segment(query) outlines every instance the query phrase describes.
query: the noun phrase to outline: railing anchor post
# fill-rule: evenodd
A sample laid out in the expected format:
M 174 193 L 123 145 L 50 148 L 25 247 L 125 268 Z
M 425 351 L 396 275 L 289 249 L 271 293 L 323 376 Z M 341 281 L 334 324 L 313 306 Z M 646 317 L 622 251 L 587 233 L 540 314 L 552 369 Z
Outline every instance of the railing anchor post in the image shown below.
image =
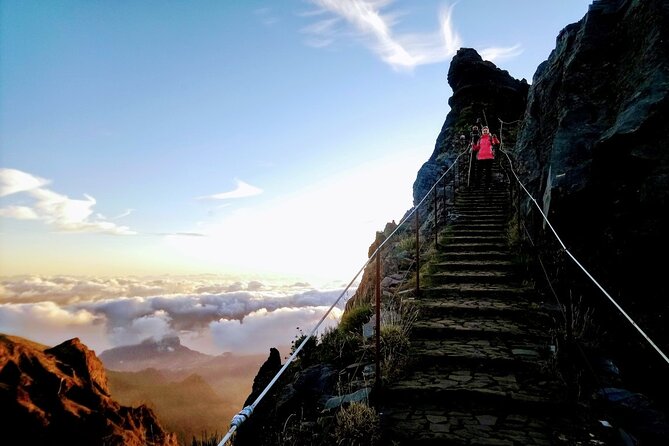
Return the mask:
M 376 318 L 375 323 L 376 370 L 375 379 L 375 385 L 378 389 L 381 384 L 381 364 L 380 357 L 381 353 L 380 350 L 381 346 L 380 342 L 381 320 L 381 314 L 380 310 L 381 304 L 381 290 L 380 267 L 381 259 L 380 250 L 378 250 L 376 254 L 375 265 L 375 315 Z

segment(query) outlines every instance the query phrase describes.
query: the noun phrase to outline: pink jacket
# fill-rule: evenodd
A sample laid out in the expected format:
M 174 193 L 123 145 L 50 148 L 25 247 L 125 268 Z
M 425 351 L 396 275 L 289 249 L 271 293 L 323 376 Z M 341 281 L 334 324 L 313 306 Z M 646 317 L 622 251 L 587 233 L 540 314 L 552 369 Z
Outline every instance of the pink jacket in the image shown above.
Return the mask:
M 480 138 L 478 143 L 472 145 L 472 150 L 477 152 L 477 159 L 479 160 L 494 159 L 493 146 L 500 143 L 497 138 L 489 134 L 483 134 Z

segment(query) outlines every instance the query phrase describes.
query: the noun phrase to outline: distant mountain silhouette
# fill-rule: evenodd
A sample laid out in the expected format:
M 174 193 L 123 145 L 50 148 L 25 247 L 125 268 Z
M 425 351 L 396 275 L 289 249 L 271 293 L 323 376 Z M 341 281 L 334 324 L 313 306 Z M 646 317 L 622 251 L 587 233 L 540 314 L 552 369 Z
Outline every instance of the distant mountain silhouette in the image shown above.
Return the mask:
M 181 443 L 189 443 L 193 436 L 198 437 L 204 432 L 215 432 L 225 428 L 234 414 L 242 408 L 245 399 L 251 389 L 255 372 L 265 359 L 265 355 L 239 355 L 228 353 L 214 356 L 195 351 L 182 345 L 177 337 L 170 337 L 158 341 L 151 339 L 135 345 L 118 347 L 102 352 L 100 357 L 108 371 L 110 390 L 121 403 L 132 405 L 142 402 L 150 405 L 156 412 L 166 427 L 176 433 Z
M 14 438 L 17 444 L 40 445 L 118 445 L 137 446 L 149 444 L 157 446 L 177 446 L 176 436 L 165 431 L 151 409 L 142 405 L 135 408 L 121 405 L 111 397 L 104 367 L 93 351 L 88 349 L 77 337 L 52 348 L 47 347 L 22 338 L 0 334 L 0 406 L 4 415 L 0 418 L 0 429 L 5 436 Z
M 139 344 L 117 347 L 103 351 L 99 356 L 107 369 L 119 371 L 138 371 L 150 368 L 162 370 L 178 370 L 195 368 L 206 364 L 217 357 L 205 354 L 182 346 L 178 337 L 167 337 L 160 340 L 148 339 Z

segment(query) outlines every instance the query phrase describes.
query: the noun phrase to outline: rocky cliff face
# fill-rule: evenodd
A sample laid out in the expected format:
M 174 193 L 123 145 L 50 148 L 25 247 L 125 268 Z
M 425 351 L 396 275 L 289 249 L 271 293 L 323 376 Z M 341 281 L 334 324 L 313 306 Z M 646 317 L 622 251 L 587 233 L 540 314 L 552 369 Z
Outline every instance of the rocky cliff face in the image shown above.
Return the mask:
M 152 411 L 143 405 L 137 408 L 121 406 L 111 398 L 108 387 L 106 373 L 96 354 L 75 338 L 52 348 L 48 348 L 17 337 L 0 335 L 0 404 L 4 412 L 0 420 L 0 428 L 4 435 L 13 437 L 17 443 L 35 445 L 59 444 L 78 445 L 134 445 L 177 446 L 175 436 L 164 431 Z
M 488 125 L 492 133 L 497 133 L 500 124 L 499 120 L 510 122 L 521 118 L 525 110 L 529 86 L 525 80 L 517 80 L 510 76 L 508 72 L 500 69 L 491 62 L 483 60 L 476 50 L 469 48 L 461 48 L 452 59 L 447 78 L 454 93 L 449 100 L 450 110 L 439 134 L 431 157 L 420 169 L 413 187 L 414 204 L 419 202 L 446 168 L 451 165 L 458 153 L 464 149 L 460 142 L 460 135 L 466 135 L 466 143 L 469 143 L 471 126 L 480 121 L 479 126 Z
M 499 133 L 500 120 L 508 122 L 520 119 L 524 113 L 529 86 L 525 80 L 517 80 L 510 76 L 508 72 L 500 69 L 491 62 L 483 60 L 476 50 L 469 48 L 461 48 L 452 59 L 447 78 L 454 93 L 449 100 L 450 110 L 437 138 L 434 151 L 418 172 L 413 188 L 414 204 L 419 203 L 446 169 L 452 166 L 458 154 L 469 147 L 471 127 L 477 124 L 481 127 L 487 123 L 493 133 Z M 400 230 L 391 241 L 385 245 L 382 255 L 383 292 L 388 296 L 403 279 L 404 274 L 410 266 L 414 255 L 413 250 L 402 250 L 403 242 L 415 238 L 412 234 L 413 226 L 409 224 Z M 346 308 L 373 301 L 374 288 L 375 265 L 373 261 L 365 270 L 360 284 L 353 298 L 348 301 Z M 370 257 L 381 243 L 398 227 L 393 221 L 387 224 L 383 231 L 376 234 L 376 239 L 369 248 Z M 431 220 L 425 220 L 429 206 L 422 206 L 419 211 L 423 225 L 421 232 L 426 233 L 432 230 L 426 226 L 433 225 Z M 516 134 L 505 134 L 505 141 L 513 140 Z M 466 156 L 460 159 L 465 163 L 461 167 L 465 167 L 469 160 Z M 452 197 L 452 189 L 448 188 L 449 198 L 449 204 Z
M 556 48 L 537 70 L 529 94 L 527 108 L 513 153 L 521 179 L 543 207 L 568 248 L 602 284 L 666 350 L 669 345 L 666 316 L 669 306 L 665 256 L 669 245 L 669 150 L 666 145 L 669 127 L 669 3 L 662 0 L 600 0 L 593 3 L 582 20 L 565 28 L 557 38 Z M 532 205 L 526 200 L 524 208 L 527 214 Z M 628 323 L 620 318 L 620 327 Z M 541 231 L 540 222 L 534 230 Z

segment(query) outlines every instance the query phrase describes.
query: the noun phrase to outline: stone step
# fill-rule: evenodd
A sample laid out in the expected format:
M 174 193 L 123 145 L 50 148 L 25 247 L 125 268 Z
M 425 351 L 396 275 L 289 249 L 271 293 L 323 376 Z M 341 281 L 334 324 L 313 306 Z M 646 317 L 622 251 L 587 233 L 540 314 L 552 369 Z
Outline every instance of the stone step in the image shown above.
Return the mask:
M 451 284 L 499 284 L 503 283 L 507 284 L 517 280 L 518 276 L 516 273 L 507 269 L 479 269 L 477 270 L 466 270 L 462 271 L 438 270 L 432 273 L 425 275 L 430 285 Z
M 490 230 L 505 231 L 508 229 L 507 224 L 503 223 L 497 223 L 475 222 L 464 222 L 466 223 L 455 222 L 451 227 L 452 231 L 471 230 Z
M 515 412 L 532 413 L 539 411 L 552 411 L 563 402 L 556 379 L 538 370 L 498 371 L 452 367 L 434 367 L 413 371 L 407 376 L 388 386 L 384 393 L 384 397 L 391 401 L 397 400 L 406 403 L 431 403 L 443 408 L 482 408 L 493 409 L 503 407 L 507 410 L 511 409 Z
M 592 442 L 597 438 L 591 433 L 598 432 L 598 428 L 594 423 L 591 429 L 584 429 L 585 420 L 580 417 L 578 408 L 567 406 L 564 411 L 566 415 L 539 412 L 527 413 L 516 412 L 511 408 L 500 407 L 494 408 L 467 408 L 463 411 L 456 408 L 445 408 L 433 403 L 416 406 L 409 403 L 392 403 L 381 407 L 381 425 L 384 431 L 380 444 L 391 444 L 395 446 L 440 446 L 444 445 L 467 446 L 524 446 L 579 445 L 608 444 L 600 441 Z
M 537 292 L 531 287 L 520 285 L 504 284 L 454 283 L 438 285 L 421 287 L 421 298 L 432 299 L 437 299 L 447 297 L 476 298 L 513 299 L 517 299 L 526 298 L 530 295 Z
M 438 262 L 451 261 L 476 261 L 499 260 L 508 260 L 512 258 L 512 256 L 507 249 L 502 250 L 495 250 L 472 252 L 466 252 L 468 251 L 460 252 L 455 251 L 453 252 L 437 252 L 436 258 Z
M 457 214 L 453 213 L 454 221 L 462 224 L 467 223 L 477 222 L 496 223 L 507 223 L 507 215 L 500 213 L 485 213 L 477 214 L 463 213 Z
M 457 220 L 452 223 L 449 229 L 453 232 L 457 232 L 465 230 L 493 230 L 506 232 L 508 228 L 508 222 L 504 219 L 473 219 L 469 220 Z
M 464 199 L 477 198 L 484 196 L 501 197 L 510 197 L 508 191 L 502 188 L 494 188 L 491 190 L 486 190 L 483 188 L 470 188 L 470 190 L 464 190 L 456 195 L 456 198 L 460 199 Z
M 476 337 L 490 339 L 505 339 L 520 338 L 529 339 L 535 342 L 539 339 L 545 339 L 550 338 L 549 327 L 537 327 L 536 321 L 526 318 L 522 321 L 505 318 L 486 316 L 476 318 L 452 316 L 427 316 L 414 323 L 411 334 L 412 339 L 442 339 L 459 337 L 460 339 Z
M 456 208 L 477 208 L 480 206 L 491 207 L 508 208 L 510 202 L 508 198 L 500 196 L 501 197 L 492 197 L 461 198 L 455 200 L 454 204 Z
M 453 204 L 456 210 L 469 211 L 484 209 L 508 210 L 509 206 L 509 200 L 505 198 L 494 198 L 486 197 L 486 198 L 463 200 L 456 200 Z
M 459 252 L 478 252 L 501 251 L 508 250 L 508 246 L 505 241 L 496 243 L 492 242 L 488 243 L 482 242 L 470 242 L 468 243 L 449 243 L 440 246 L 440 252 L 444 253 Z
M 451 215 L 452 219 L 451 225 L 465 225 L 475 223 L 498 224 L 508 224 L 508 214 L 504 213 L 491 212 L 471 213 L 457 213 L 453 212 Z
M 540 302 L 525 297 L 507 298 L 499 298 L 483 296 L 477 297 L 452 296 L 448 297 L 412 299 L 412 302 L 416 305 L 421 316 L 458 315 L 458 316 L 469 315 L 477 318 L 486 315 L 504 315 L 509 318 L 523 318 L 531 314 L 533 318 L 554 316 L 560 311 L 556 304 Z
M 466 228 L 473 226 L 487 225 L 492 226 L 496 229 L 503 228 L 501 229 L 506 229 L 508 225 L 508 220 L 504 217 L 491 217 L 487 217 L 479 218 L 478 217 L 466 218 L 458 218 L 453 221 L 450 227 L 451 230 Z
M 516 265 L 512 262 L 508 260 L 504 260 L 488 259 L 484 260 L 472 259 L 466 259 L 462 260 L 452 260 L 438 261 L 434 263 L 435 269 L 446 271 L 480 270 L 492 269 L 509 271 L 514 269 Z
M 533 342 L 527 339 L 491 339 L 483 337 L 473 337 L 466 339 L 453 338 L 445 339 L 415 339 L 411 341 L 412 354 L 411 363 L 411 368 L 423 368 L 432 366 L 447 367 L 458 367 L 481 370 L 512 370 L 527 369 L 536 372 L 537 368 L 545 367 L 545 361 L 552 355 L 550 339 L 543 339 Z
M 497 234 L 493 233 L 484 235 L 465 235 L 460 232 L 454 233 L 450 235 L 442 237 L 439 242 L 444 245 L 451 244 L 474 243 L 480 243 L 484 242 L 489 243 L 493 243 L 506 244 L 508 237 L 504 237 L 505 233 L 500 230 Z
M 455 209 L 453 209 L 453 213 L 458 215 L 462 215 L 475 216 L 488 214 L 497 215 L 508 215 L 508 206 L 479 205 L 465 206 L 460 206 L 456 204 Z
M 466 218 L 468 219 L 459 218 L 454 220 L 449 227 L 451 231 L 464 228 L 466 229 L 472 226 L 477 226 L 486 225 L 493 227 L 487 229 L 497 229 L 501 228 L 506 229 L 508 225 L 508 221 L 506 217 L 500 218 L 485 217 L 487 218 Z
M 481 237 L 502 237 L 502 243 L 508 248 L 507 239 L 508 241 L 508 229 L 506 225 L 500 225 L 496 228 L 475 226 L 473 225 L 469 228 L 460 228 L 453 230 L 448 234 L 443 235 L 440 239 L 440 242 L 444 244 L 453 243 L 448 239 L 451 237 L 470 237 L 474 236 L 478 239 L 473 241 L 475 243 L 479 241 Z

